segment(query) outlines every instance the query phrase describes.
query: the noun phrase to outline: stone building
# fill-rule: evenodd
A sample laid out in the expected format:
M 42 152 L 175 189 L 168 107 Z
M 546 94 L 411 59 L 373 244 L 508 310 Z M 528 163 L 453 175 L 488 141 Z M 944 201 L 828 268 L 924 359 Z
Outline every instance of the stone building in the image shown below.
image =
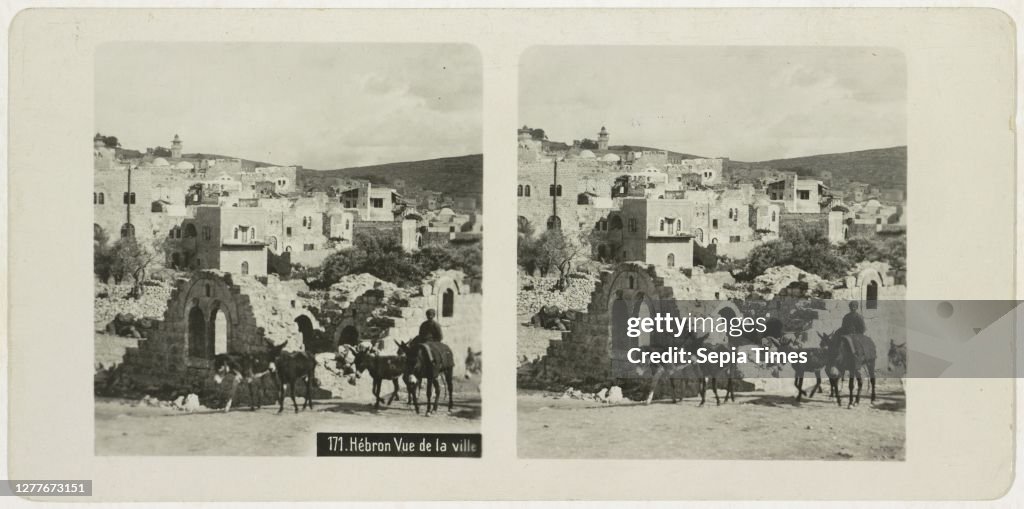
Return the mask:
M 158 391 L 165 387 L 203 393 L 213 392 L 212 370 L 214 355 L 229 352 L 263 352 L 272 345 L 284 345 L 288 351 L 300 351 L 313 342 L 322 329 L 315 316 L 307 309 L 292 285 L 281 282 L 274 275 L 258 278 L 211 270 L 194 271 L 188 277 L 178 279 L 172 292 L 162 321 L 147 339 L 140 341 L 137 348 L 128 348 L 123 363 L 124 375 L 140 389 Z
M 196 269 L 209 269 L 235 273 L 242 275 L 267 275 L 267 246 L 263 239 L 267 224 L 267 211 L 259 208 L 201 206 L 196 209 L 196 217 L 185 226 L 185 242 L 180 245 L 181 265 Z
M 622 261 L 641 261 L 671 268 L 686 269 L 692 267 L 693 255 L 693 236 L 689 219 L 693 217 L 693 203 L 685 200 L 624 199 L 622 207 L 622 250 L 614 259 Z
M 794 173 L 780 180 L 767 185 L 767 192 L 771 201 L 778 202 L 788 213 L 817 213 L 821 212 L 820 202 L 827 190 L 820 180 L 801 180 Z
M 341 193 L 340 201 L 345 209 L 350 210 L 357 214 L 362 221 L 395 221 L 395 209 L 402 200 L 394 189 L 383 187 L 375 187 L 368 181 L 359 186 Z

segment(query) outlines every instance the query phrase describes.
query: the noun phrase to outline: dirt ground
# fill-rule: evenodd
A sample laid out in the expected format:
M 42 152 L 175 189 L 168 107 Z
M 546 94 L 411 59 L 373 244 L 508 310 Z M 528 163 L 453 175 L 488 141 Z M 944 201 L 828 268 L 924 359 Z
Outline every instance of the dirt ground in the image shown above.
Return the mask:
M 699 398 L 688 398 L 674 405 L 668 400 L 655 402 L 649 406 L 634 402 L 615 405 L 565 398 L 555 399 L 553 394 L 521 390 L 518 396 L 518 449 L 520 458 L 647 458 L 682 459 L 905 460 L 905 396 L 899 388 L 879 390 L 875 405 L 862 398 L 861 405 L 851 409 L 839 408 L 834 401 L 816 397 L 797 406 L 791 393 L 736 393 L 736 401 L 716 407 L 709 391 L 706 407 L 698 407 Z
M 191 414 L 169 408 L 140 405 L 135 401 L 97 397 L 95 407 L 95 451 L 97 455 L 143 455 L 278 456 L 315 456 L 315 432 L 417 432 L 472 433 L 480 431 L 481 402 L 477 387 L 470 382 L 455 384 L 454 407 L 451 414 L 446 413 L 446 398 L 439 405 L 440 413 L 427 417 L 415 414 L 412 407 L 402 401 L 376 411 L 368 403 L 337 400 L 316 400 L 314 410 L 294 413 L 290 401 L 286 400 L 285 412 L 277 415 L 277 405 L 265 406 L 254 412 L 245 407 L 232 409 L 229 413 L 204 409 Z

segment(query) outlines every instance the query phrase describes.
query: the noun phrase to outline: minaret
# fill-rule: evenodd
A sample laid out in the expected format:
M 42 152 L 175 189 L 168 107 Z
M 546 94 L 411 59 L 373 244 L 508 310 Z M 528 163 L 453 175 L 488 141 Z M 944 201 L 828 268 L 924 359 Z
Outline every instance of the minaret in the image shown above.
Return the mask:
M 609 140 L 609 133 L 603 125 L 598 135 L 598 149 L 603 151 L 604 150 L 608 150 Z
M 182 142 L 176 133 L 173 140 L 172 139 L 171 156 L 174 159 L 180 159 L 182 155 Z

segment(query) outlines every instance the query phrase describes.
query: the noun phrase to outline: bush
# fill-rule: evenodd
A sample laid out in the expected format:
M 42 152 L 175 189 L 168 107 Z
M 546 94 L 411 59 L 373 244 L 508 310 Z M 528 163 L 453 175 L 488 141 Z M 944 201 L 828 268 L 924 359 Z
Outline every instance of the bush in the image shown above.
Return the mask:
M 435 270 L 459 270 L 472 278 L 482 277 L 482 253 L 480 244 L 473 244 L 462 246 L 429 246 L 413 253 L 406 252 L 396 238 L 380 238 L 365 234 L 358 234 L 354 240 L 354 248 L 332 254 L 326 258 L 320 268 L 302 272 L 300 277 L 309 278 L 316 277 L 315 286 L 325 288 L 337 282 L 343 277 L 350 274 L 368 273 L 383 280 L 405 287 L 419 285 L 425 277 Z
M 764 273 L 768 268 L 787 265 L 793 265 L 805 271 L 827 279 L 833 279 L 843 276 L 851 265 L 848 259 L 842 256 L 837 248 L 830 243 L 826 235 L 821 230 L 784 227 L 781 232 L 780 238 L 760 245 L 751 250 L 747 258 L 744 279 L 752 279 Z

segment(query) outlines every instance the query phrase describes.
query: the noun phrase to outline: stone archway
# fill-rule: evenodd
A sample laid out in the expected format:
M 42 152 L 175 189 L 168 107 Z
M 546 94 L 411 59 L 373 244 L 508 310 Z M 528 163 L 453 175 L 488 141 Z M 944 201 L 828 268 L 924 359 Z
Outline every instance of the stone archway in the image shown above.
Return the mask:
M 211 308 L 210 317 L 208 323 L 207 346 L 209 359 L 218 354 L 228 353 L 228 347 L 230 335 L 230 328 L 229 321 L 222 305 L 218 302 L 214 302 Z
M 315 343 L 316 339 L 315 331 L 312 322 L 308 316 L 300 315 L 293 319 L 301 336 L 304 349 L 308 352 L 313 352 L 317 350 Z
M 359 342 L 360 336 L 358 329 L 353 325 L 350 324 L 343 327 L 340 331 L 338 337 L 338 344 L 345 344 L 354 345 Z
M 207 329 L 205 316 L 201 308 L 197 305 L 193 305 L 189 311 L 187 317 L 187 347 L 188 355 L 192 357 L 205 357 L 207 350 Z

